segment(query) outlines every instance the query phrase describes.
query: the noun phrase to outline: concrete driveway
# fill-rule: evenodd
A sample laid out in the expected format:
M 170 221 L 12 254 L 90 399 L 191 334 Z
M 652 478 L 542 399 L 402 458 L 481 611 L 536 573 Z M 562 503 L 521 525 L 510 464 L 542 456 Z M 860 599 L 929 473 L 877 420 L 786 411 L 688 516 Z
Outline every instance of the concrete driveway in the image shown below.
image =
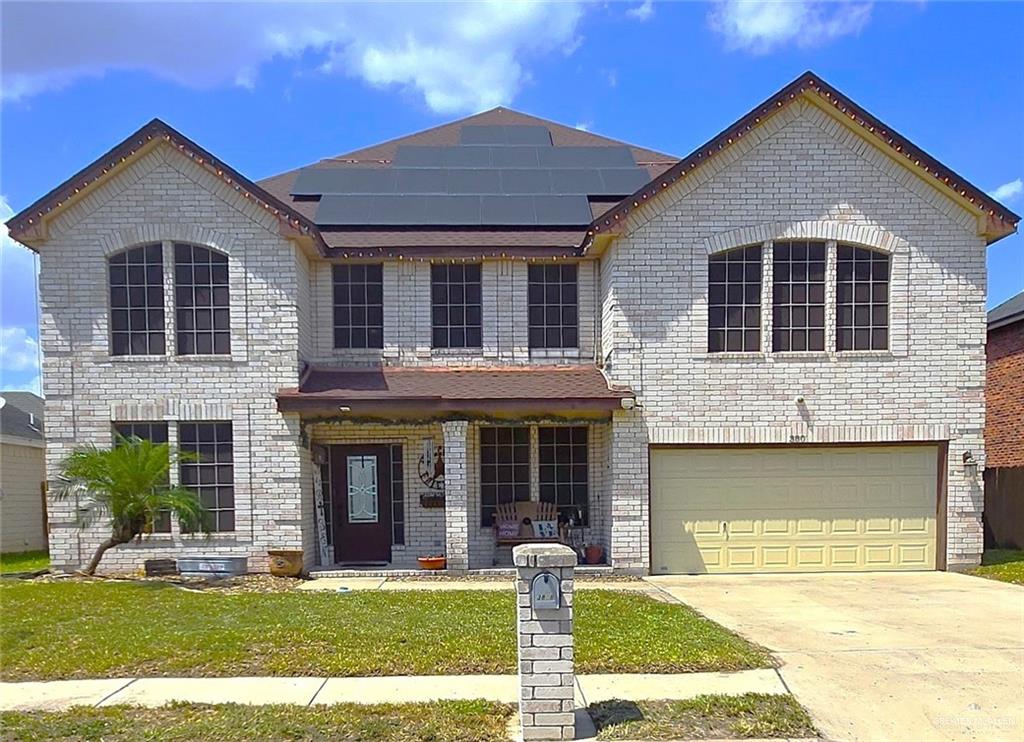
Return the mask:
M 719 623 L 772 650 L 780 660 L 780 675 L 828 739 L 853 741 L 1024 740 L 1024 587 L 951 573 L 917 573 L 830 575 L 660 576 L 648 578 L 649 582 Z

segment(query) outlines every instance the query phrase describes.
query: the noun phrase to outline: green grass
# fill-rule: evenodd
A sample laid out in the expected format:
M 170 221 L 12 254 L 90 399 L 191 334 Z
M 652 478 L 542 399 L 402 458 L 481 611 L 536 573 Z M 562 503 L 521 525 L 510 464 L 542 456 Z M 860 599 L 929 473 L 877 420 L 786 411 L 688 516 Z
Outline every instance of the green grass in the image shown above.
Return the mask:
M 0 574 L 5 574 L 40 571 L 49 567 L 49 556 L 45 550 L 36 551 L 14 552 L 0 554 Z
M 615 740 L 717 739 L 726 738 L 814 737 L 818 735 L 806 711 L 789 695 L 746 694 L 739 696 L 707 695 L 687 700 L 653 701 L 610 701 L 592 705 L 589 710 L 598 730 L 598 739 Z
M 248 706 L 232 704 L 221 705 L 175 704 L 155 709 L 121 706 L 98 708 L 84 706 L 58 712 L 7 712 L 0 714 L 4 740 L 24 742 L 51 740 L 94 740 L 106 742 L 132 742 L 139 740 L 175 742 L 213 741 L 222 742 L 277 742 L 281 740 L 303 740 L 484 742 L 508 740 L 507 725 L 514 712 L 513 706 L 482 701 L 441 701 L 432 703 L 373 705 L 345 704 L 309 707 L 292 705 Z
M 160 582 L 110 583 L 74 582 L 34 583 L 0 584 L 0 638 L 0 678 L 10 680 L 137 676 L 313 675 L 334 676 L 465 674 L 512 674 L 516 673 L 515 598 L 512 591 L 369 591 L 344 594 L 299 592 L 231 595 L 189 592 Z M 575 594 L 577 671 L 581 673 L 723 671 L 771 666 L 771 655 L 682 605 L 663 603 L 635 593 L 595 590 Z
M 970 571 L 971 574 L 1001 581 L 1024 585 L 1024 550 L 996 549 L 984 551 L 982 565 Z

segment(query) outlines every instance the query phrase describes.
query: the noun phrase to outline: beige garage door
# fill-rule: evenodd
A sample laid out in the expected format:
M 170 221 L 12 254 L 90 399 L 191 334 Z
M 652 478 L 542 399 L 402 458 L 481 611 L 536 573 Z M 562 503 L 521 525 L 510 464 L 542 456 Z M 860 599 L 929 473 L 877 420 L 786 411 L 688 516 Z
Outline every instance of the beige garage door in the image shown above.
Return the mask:
M 651 453 L 652 570 L 655 574 L 893 570 L 935 569 L 937 448 L 933 446 L 896 446 L 892 447 L 817 447 L 654 449 Z

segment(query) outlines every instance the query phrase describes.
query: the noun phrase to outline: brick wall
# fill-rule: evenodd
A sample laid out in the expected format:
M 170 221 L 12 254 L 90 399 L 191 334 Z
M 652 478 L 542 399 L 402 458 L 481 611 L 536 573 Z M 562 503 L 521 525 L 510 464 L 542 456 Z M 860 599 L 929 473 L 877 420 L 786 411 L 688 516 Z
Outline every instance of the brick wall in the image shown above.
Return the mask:
M 110 446 L 113 421 L 167 420 L 172 443 L 176 442 L 179 420 L 230 420 L 233 425 L 236 531 L 208 537 L 183 535 L 177 531 L 109 551 L 100 568 L 110 570 L 135 568 L 146 558 L 196 552 L 247 555 L 253 568 L 265 567 L 267 548 L 300 548 L 303 544 L 298 423 L 277 413 L 274 396 L 278 388 L 297 384 L 299 339 L 298 272 L 295 247 L 278 233 L 277 219 L 166 144 L 160 143 L 49 222 L 49 239 L 40 249 L 41 336 L 47 423 L 47 473 L 53 490 L 59 464 L 78 445 Z M 109 352 L 107 256 L 137 243 L 164 242 L 165 321 L 169 354 L 161 357 L 112 357 Z M 229 255 L 231 355 L 190 357 L 174 355 L 173 241 L 188 241 L 217 249 Z M 51 557 L 56 568 L 74 568 L 83 563 L 107 532 L 102 524 L 80 532 L 73 502 L 49 501 Z
M 579 263 L 579 349 L 530 349 L 528 345 L 527 296 L 527 264 L 520 260 L 486 260 L 481 274 L 483 347 L 479 349 L 431 349 L 430 261 L 388 261 L 383 264 L 384 318 L 384 349 L 337 349 L 333 347 L 333 287 L 331 262 L 318 259 L 311 262 L 311 285 L 313 349 L 309 357 L 316 363 L 335 365 L 370 365 L 385 362 L 392 365 L 456 364 L 460 365 L 593 362 L 595 345 L 597 280 L 596 261 L 588 260 Z
M 951 565 L 977 563 L 981 550 L 982 479 L 966 480 L 958 463 L 965 449 L 982 456 L 986 273 L 985 246 L 974 217 L 813 105 L 798 101 L 634 213 L 601 263 L 602 350 L 613 381 L 629 384 L 639 394 L 641 412 L 616 414 L 612 447 L 613 564 L 648 570 L 647 443 L 713 443 L 860 442 L 906 440 L 949 440 L 948 558 Z M 845 353 L 707 353 L 707 261 L 710 252 L 789 237 L 865 244 L 892 254 L 890 351 Z M 762 337 L 770 339 L 770 305 L 762 301 Z M 770 299 L 770 265 L 766 265 L 765 296 Z
M 1024 467 L 1024 319 L 990 331 L 987 338 L 986 355 L 987 364 L 985 397 L 986 403 L 985 442 L 987 468 Z

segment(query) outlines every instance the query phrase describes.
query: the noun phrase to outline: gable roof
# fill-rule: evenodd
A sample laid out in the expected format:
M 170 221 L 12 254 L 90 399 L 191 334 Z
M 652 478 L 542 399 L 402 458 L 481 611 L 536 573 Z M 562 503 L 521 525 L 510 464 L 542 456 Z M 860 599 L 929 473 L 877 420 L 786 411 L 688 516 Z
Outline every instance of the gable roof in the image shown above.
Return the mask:
M 31 392 L 13 391 L 0 391 L 0 436 L 39 441 L 43 440 L 43 425 L 44 403 L 42 399 Z
M 12 237 L 31 249 L 36 250 L 34 243 L 45 240 L 45 221 L 80 195 L 93 188 L 111 172 L 162 141 L 171 145 L 184 155 L 220 178 L 239 192 L 279 218 L 284 229 L 313 239 L 325 253 L 326 250 L 315 224 L 302 213 L 257 185 L 163 121 L 155 118 L 71 177 L 18 213 L 6 222 Z
M 585 251 L 596 234 L 613 233 L 628 214 L 659 193 L 742 138 L 747 133 L 804 95 L 812 95 L 833 108 L 862 129 L 864 134 L 873 140 L 877 146 L 886 147 L 904 159 L 909 167 L 916 169 L 941 189 L 952 195 L 958 195 L 978 212 L 987 214 L 990 230 L 989 244 L 1014 232 L 1020 217 L 954 171 L 939 162 L 812 73 L 808 71 L 757 106 L 740 119 L 656 177 L 649 183 L 593 221 Z
M 1024 290 L 988 312 L 987 319 L 988 329 L 991 330 L 1019 322 L 1024 321 Z

